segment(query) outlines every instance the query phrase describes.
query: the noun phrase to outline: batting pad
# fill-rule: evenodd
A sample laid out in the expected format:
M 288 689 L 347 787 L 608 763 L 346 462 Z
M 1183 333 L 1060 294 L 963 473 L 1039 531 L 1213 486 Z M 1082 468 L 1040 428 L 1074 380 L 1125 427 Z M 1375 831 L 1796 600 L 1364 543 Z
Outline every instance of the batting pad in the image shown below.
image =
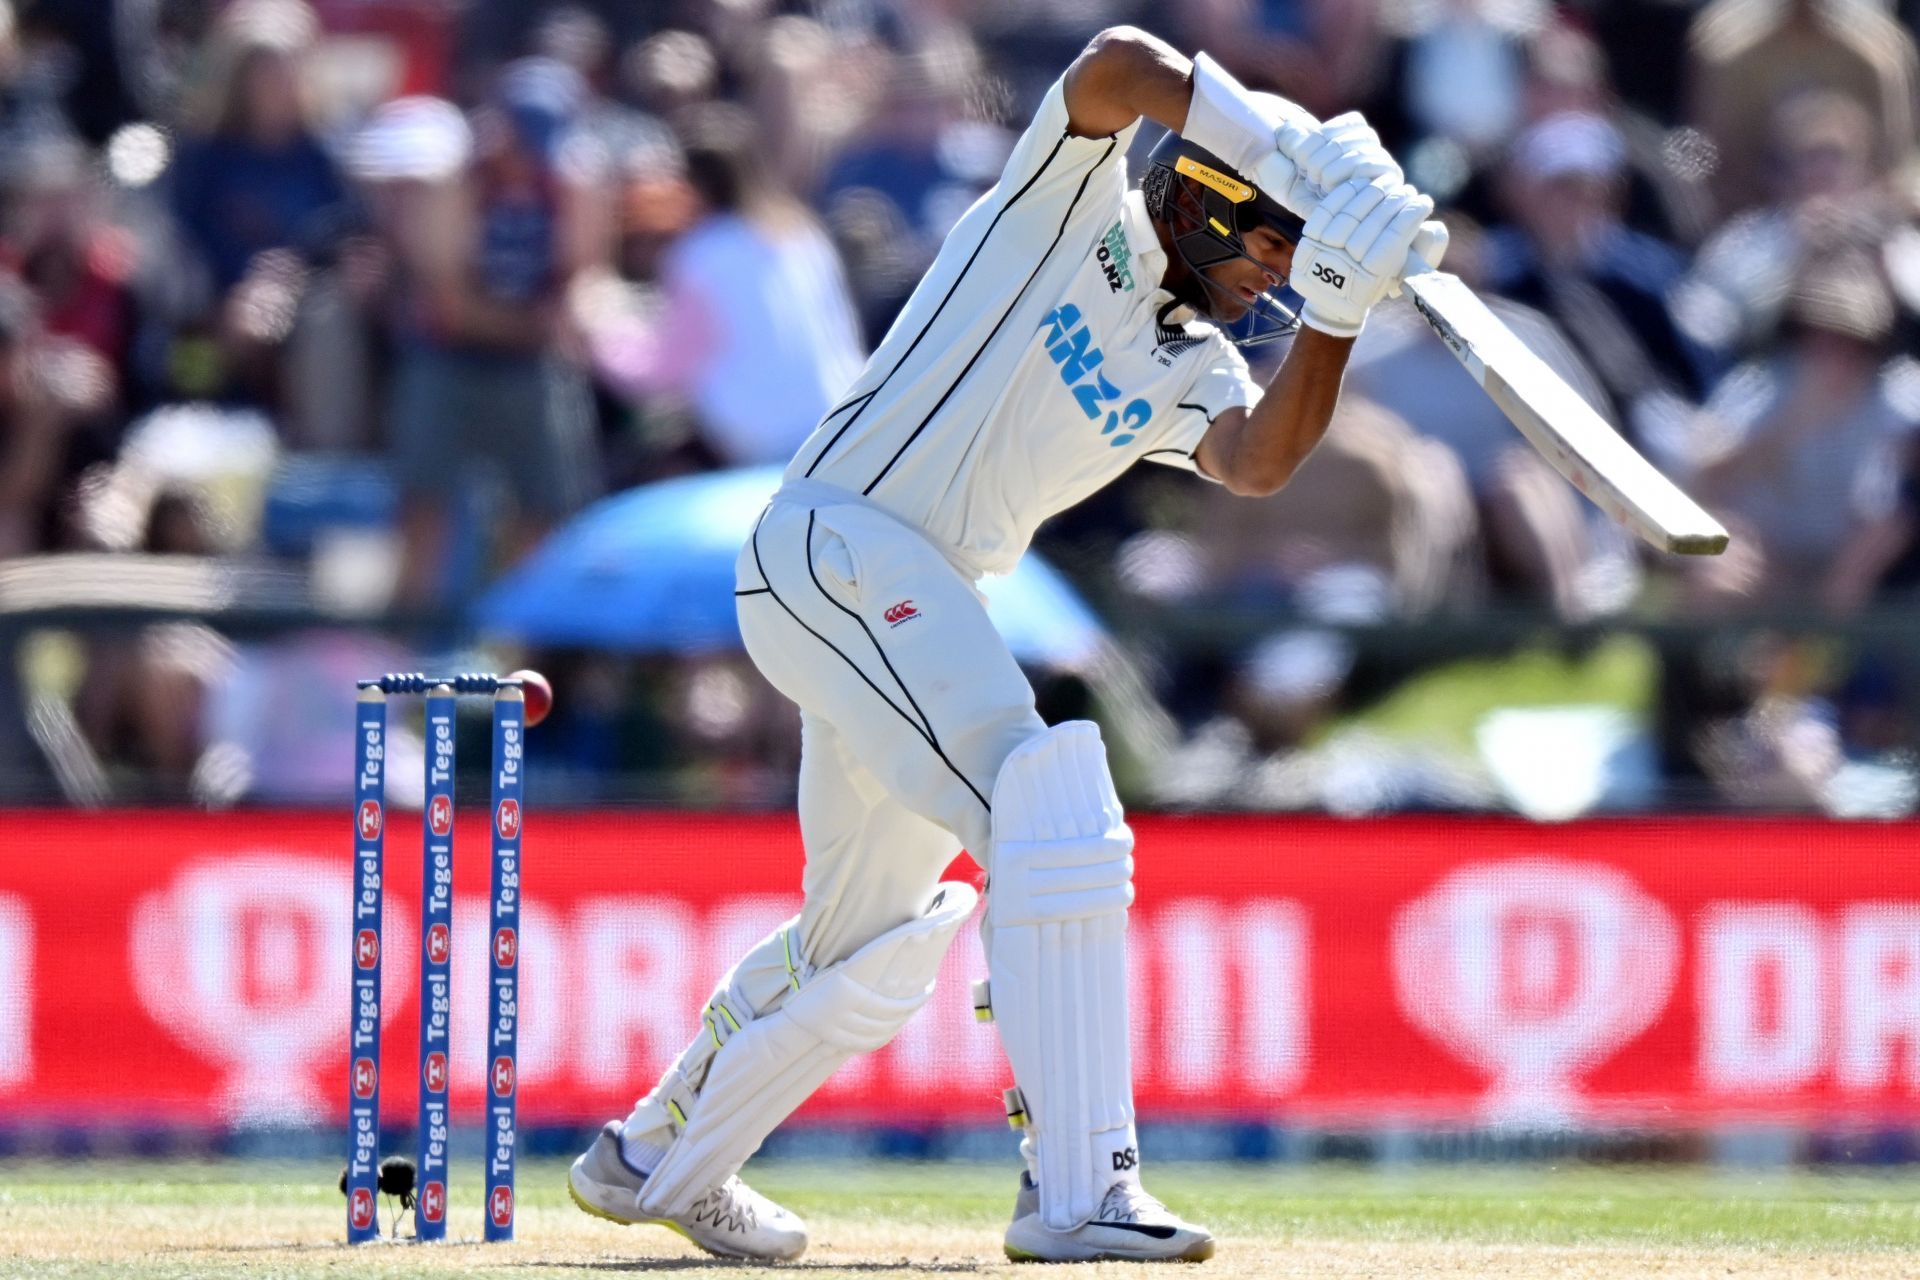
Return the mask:
M 712 1055 L 703 1082 L 664 1158 L 647 1179 L 639 1199 L 642 1212 L 669 1218 L 684 1214 L 699 1197 L 737 1172 L 771 1131 L 851 1057 L 886 1045 L 932 994 L 945 951 L 977 902 L 977 893 L 964 883 L 942 883 L 925 913 L 871 941 L 846 959 L 807 975 L 778 1009 L 735 1029 Z
M 622 1128 L 625 1136 L 659 1152 L 669 1147 L 693 1111 L 713 1059 L 725 1042 L 754 1020 L 769 1015 L 812 974 L 798 942 L 800 916 L 794 916 L 773 931 L 745 955 L 719 982 L 702 1012 L 700 1029 L 650 1093 L 638 1102 Z
M 1044 1223 L 1055 1230 L 1068 1230 L 1090 1219 L 1121 1166 L 1114 1153 L 1124 1149 L 1131 1170 L 1133 1110 L 1129 1050 L 1125 942 L 1127 909 L 1132 900 L 1132 837 L 1113 786 L 1098 728 L 1088 721 L 1062 723 L 1024 744 L 1007 759 L 995 781 L 988 903 L 983 928 L 991 985 L 992 1014 L 1026 1107 Z

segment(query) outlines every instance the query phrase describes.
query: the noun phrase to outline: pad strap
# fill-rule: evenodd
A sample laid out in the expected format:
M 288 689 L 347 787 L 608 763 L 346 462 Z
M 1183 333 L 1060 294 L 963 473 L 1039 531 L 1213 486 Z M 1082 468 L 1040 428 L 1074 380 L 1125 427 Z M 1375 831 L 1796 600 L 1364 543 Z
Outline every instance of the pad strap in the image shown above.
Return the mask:
M 625 1134 L 660 1148 L 668 1147 L 684 1128 L 716 1054 L 750 1023 L 779 1007 L 812 972 L 798 941 L 800 916 L 794 916 L 762 940 L 721 979 L 702 1011 L 700 1031 L 645 1098 L 639 1101 L 622 1128 Z

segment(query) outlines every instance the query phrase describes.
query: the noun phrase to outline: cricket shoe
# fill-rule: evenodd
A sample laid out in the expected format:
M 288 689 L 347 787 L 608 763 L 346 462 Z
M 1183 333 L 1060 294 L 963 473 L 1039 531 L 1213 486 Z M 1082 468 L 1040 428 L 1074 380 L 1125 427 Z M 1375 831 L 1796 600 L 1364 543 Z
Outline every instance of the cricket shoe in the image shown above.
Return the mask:
M 1067 1262 L 1072 1261 L 1203 1261 L 1213 1256 L 1214 1240 L 1204 1228 L 1184 1221 L 1134 1181 L 1119 1181 L 1111 1186 L 1090 1221 L 1064 1232 L 1046 1227 L 1041 1219 L 1038 1187 L 1024 1170 L 1014 1215 L 1005 1237 L 1005 1253 L 1013 1261 Z
M 719 1257 L 763 1261 L 789 1261 L 799 1257 L 809 1244 L 805 1225 L 798 1216 L 750 1188 L 736 1176 L 711 1189 L 679 1217 L 647 1215 L 638 1204 L 647 1175 L 626 1160 L 622 1146 L 620 1122 L 609 1122 L 569 1170 L 568 1185 L 572 1199 L 585 1213 L 624 1225 L 661 1225 L 675 1231 L 709 1253 Z

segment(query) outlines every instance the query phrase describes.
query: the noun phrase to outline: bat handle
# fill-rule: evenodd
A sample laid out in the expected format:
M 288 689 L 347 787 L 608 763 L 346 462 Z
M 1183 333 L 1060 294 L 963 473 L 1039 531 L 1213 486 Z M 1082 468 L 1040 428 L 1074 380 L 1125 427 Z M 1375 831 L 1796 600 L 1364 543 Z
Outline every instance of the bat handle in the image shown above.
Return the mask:
M 1449 244 L 1450 236 L 1445 224 L 1437 220 L 1430 220 L 1421 225 L 1413 240 L 1404 269 L 1390 290 L 1390 296 L 1399 297 L 1402 291 L 1402 283 L 1406 278 L 1420 274 L 1436 272 Z
M 1404 269 L 1388 290 L 1388 297 L 1397 298 L 1403 295 L 1405 281 L 1414 276 L 1435 273 L 1437 269 L 1429 264 L 1423 256 L 1410 251 Z

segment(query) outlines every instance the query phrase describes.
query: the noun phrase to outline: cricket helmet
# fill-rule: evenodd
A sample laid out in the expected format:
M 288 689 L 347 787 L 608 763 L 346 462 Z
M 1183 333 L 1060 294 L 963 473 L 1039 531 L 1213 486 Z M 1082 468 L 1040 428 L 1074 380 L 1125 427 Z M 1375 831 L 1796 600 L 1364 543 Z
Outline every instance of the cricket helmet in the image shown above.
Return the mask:
M 1252 258 L 1245 248 L 1244 233 L 1262 225 L 1296 245 L 1303 234 L 1304 222 L 1210 151 L 1170 131 L 1152 148 L 1141 186 L 1149 213 L 1168 226 L 1174 251 L 1211 298 L 1237 305 L 1239 301 L 1207 276 L 1207 269 L 1234 258 Z M 1255 345 L 1291 333 L 1299 324 L 1298 312 L 1286 300 L 1284 284 L 1261 292 L 1239 318 L 1221 327 L 1239 345 Z

